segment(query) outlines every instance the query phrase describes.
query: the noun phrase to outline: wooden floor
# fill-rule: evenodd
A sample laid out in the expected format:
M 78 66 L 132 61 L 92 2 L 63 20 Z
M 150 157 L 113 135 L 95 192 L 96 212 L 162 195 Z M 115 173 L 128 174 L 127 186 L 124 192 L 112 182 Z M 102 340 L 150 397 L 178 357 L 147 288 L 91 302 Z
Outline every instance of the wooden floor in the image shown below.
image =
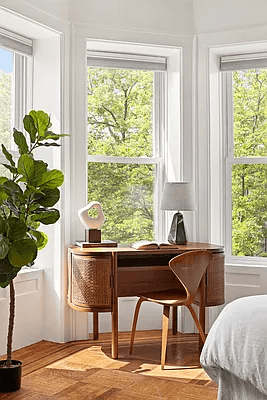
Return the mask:
M 136 335 L 136 340 L 133 354 L 129 357 L 129 333 L 119 333 L 119 359 L 115 360 L 111 358 L 110 334 L 101 334 L 98 341 L 89 340 L 72 342 L 60 344 L 44 341 L 28 346 L 13 353 L 13 358 L 23 361 L 23 371 L 22 386 L 19 391 L 12 393 L 0 394 L 0 399 L 31 400 L 43 400 L 47 399 L 64 400 L 88 400 L 93 399 L 102 400 L 106 399 L 117 400 L 217 400 L 217 387 L 204 372 L 199 363 L 198 344 L 198 336 L 193 334 L 179 334 L 175 336 L 169 335 L 168 342 L 166 369 L 161 372 L 160 365 L 161 331 L 139 331 Z

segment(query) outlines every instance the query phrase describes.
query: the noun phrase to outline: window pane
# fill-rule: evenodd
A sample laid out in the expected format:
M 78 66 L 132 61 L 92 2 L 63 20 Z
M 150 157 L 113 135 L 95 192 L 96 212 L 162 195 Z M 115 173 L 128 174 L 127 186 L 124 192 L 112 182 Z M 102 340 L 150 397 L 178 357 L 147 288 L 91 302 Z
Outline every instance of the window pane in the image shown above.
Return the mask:
M 10 148 L 11 138 L 11 134 L 12 130 L 11 128 L 12 120 L 11 122 L 12 104 L 12 91 L 13 69 L 13 53 L 9 51 L 0 48 L 0 142 L 5 144 L 6 148 Z
M 88 88 L 88 155 L 121 156 L 128 157 L 153 156 L 153 80 L 154 74 L 152 71 L 99 68 L 88 68 L 88 74 L 87 78 Z
M 103 240 L 114 240 L 120 243 L 131 243 L 141 239 L 154 240 L 153 217 L 153 197 L 156 166 L 152 165 L 143 165 L 104 163 L 88 163 L 88 202 L 97 201 L 101 203 L 105 217 L 105 221 L 101 229 Z
M 5 176 L 10 179 L 11 178 L 11 174 L 9 170 L 0 164 L 0 176 Z M 5 159 L 4 161 L 6 161 Z
M 242 164 L 232 166 L 232 250 L 232 254 L 236 256 L 256 256 L 267 257 L 267 165 L 263 164 L 254 165 Z
M 254 70 L 240 71 L 233 72 L 233 96 L 234 118 L 234 157 L 251 156 L 267 156 L 267 77 L 267 69 L 252 69 Z

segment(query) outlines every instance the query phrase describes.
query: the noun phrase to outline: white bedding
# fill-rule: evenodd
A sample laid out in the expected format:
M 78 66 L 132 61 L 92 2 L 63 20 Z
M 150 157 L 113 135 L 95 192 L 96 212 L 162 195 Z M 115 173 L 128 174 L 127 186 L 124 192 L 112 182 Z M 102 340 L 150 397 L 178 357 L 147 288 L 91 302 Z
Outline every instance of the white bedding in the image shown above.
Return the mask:
M 236 300 L 227 305 L 223 310 L 213 325 L 208 335 L 201 354 L 200 361 L 204 369 L 213 380 L 218 383 L 219 387 L 218 399 L 223 400 L 267 400 L 267 295 L 261 295 L 242 298 Z

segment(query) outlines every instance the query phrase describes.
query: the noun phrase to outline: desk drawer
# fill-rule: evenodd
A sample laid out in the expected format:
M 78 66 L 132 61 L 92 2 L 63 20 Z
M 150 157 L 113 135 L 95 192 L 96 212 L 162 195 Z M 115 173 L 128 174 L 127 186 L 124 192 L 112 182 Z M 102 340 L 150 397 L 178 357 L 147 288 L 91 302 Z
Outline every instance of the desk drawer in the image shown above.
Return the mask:
M 178 288 L 182 287 L 178 280 L 168 266 L 164 265 L 164 266 L 155 265 L 157 266 L 143 267 L 124 267 L 118 268 L 118 297 L 129 296 L 134 296 L 138 294 L 159 290 L 164 290 Z

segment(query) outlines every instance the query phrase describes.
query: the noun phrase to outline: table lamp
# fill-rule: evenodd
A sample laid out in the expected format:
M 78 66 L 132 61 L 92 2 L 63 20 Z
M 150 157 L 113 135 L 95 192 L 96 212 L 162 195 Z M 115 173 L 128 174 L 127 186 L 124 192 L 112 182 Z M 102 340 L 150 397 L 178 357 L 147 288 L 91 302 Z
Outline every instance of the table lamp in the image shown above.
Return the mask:
M 185 244 L 187 241 L 187 237 L 184 225 L 183 216 L 180 211 L 193 211 L 197 209 L 195 200 L 193 184 L 190 182 L 166 182 L 164 185 L 161 202 L 161 210 L 175 210 L 179 212 L 174 214 L 170 230 L 168 237 L 168 242 L 174 244 Z

